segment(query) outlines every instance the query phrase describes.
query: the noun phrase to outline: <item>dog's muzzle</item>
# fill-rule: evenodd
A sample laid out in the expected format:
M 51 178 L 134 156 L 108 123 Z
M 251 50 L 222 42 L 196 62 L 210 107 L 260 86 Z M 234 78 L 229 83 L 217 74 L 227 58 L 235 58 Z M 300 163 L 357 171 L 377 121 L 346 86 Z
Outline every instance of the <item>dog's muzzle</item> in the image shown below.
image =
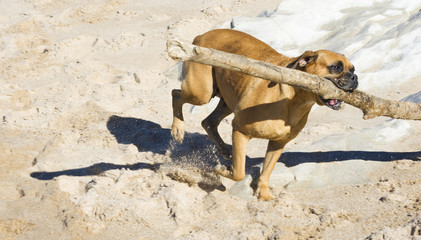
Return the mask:
M 358 86 L 358 76 L 355 74 L 348 72 L 338 78 L 326 78 L 331 81 L 339 88 L 345 91 L 349 92 L 353 92 Z
M 349 92 L 353 92 L 358 86 L 358 78 L 357 74 L 349 73 L 350 72 L 346 73 L 342 76 L 336 79 L 334 78 L 326 78 L 331 81 L 339 88 L 345 91 Z M 325 99 L 321 97 L 320 98 L 321 100 L 324 104 L 325 105 L 334 110 L 339 110 L 341 107 L 343 101 L 342 101 L 335 99 Z

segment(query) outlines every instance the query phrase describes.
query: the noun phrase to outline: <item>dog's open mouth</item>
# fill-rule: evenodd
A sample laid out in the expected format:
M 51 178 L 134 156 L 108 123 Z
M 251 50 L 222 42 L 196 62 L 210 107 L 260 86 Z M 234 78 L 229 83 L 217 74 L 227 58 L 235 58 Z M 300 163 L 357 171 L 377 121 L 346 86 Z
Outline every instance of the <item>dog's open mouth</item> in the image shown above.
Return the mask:
M 320 98 L 324 104 L 325 105 L 334 110 L 339 110 L 341 107 L 341 105 L 343 101 L 342 101 L 335 99 L 325 99 L 321 97 Z

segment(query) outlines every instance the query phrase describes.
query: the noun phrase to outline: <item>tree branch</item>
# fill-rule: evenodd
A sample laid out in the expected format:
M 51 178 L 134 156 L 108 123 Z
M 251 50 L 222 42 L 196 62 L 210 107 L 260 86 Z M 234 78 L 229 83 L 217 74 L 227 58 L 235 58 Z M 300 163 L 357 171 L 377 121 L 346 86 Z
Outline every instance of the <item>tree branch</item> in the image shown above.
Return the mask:
M 293 69 L 277 66 L 267 63 L 247 58 L 243 56 L 220 51 L 189 44 L 182 43 L 176 40 L 171 40 L 167 42 L 167 50 L 170 57 L 179 61 L 190 61 L 223 68 L 244 73 L 253 76 L 269 80 L 273 82 L 286 84 L 305 89 L 321 96 L 326 99 L 337 99 L 356 107 L 362 110 L 364 114 L 363 119 L 369 119 L 380 116 L 385 116 L 397 119 L 416 120 L 421 120 L 421 104 L 383 99 L 358 90 L 351 93 L 342 90 L 338 88 L 330 81 L 321 77 Z

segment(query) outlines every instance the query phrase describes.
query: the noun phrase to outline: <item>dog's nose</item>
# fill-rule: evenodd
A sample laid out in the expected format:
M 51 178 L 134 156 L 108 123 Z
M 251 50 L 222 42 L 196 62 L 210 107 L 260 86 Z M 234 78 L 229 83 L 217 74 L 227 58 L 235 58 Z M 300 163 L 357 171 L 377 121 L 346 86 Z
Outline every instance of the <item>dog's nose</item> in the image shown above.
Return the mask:
M 358 86 L 358 76 L 356 74 L 352 74 L 350 78 L 352 86 L 352 88 L 351 86 L 352 90 L 355 90 Z
M 358 81 L 358 76 L 356 74 L 352 74 L 350 78 L 351 81 L 356 82 Z

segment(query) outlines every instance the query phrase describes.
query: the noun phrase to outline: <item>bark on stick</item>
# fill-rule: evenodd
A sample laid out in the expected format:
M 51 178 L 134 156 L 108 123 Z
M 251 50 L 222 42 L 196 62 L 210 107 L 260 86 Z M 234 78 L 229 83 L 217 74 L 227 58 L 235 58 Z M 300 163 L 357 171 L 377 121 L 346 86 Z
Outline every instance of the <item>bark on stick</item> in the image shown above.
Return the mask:
M 330 81 L 324 78 L 304 72 L 292 69 L 277 66 L 267 63 L 247 58 L 243 56 L 224 52 L 181 42 L 176 40 L 171 40 L 167 42 L 167 50 L 170 57 L 179 61 L 190 61 L 213 66 L 220 67 L 268 80 L 277 83 L 282 83 L 305 89 L 321 96 L 326 99 L 337 99 L 356 107 L 362 110 L 364 114 L 363 119 L 369 119 L 380 116 L 385 116 L 397 119 L 416 120 L 421 120 L 421 104 L 383 99 L 358 90 L 351 93 L 342 90 L 338 88 Z

